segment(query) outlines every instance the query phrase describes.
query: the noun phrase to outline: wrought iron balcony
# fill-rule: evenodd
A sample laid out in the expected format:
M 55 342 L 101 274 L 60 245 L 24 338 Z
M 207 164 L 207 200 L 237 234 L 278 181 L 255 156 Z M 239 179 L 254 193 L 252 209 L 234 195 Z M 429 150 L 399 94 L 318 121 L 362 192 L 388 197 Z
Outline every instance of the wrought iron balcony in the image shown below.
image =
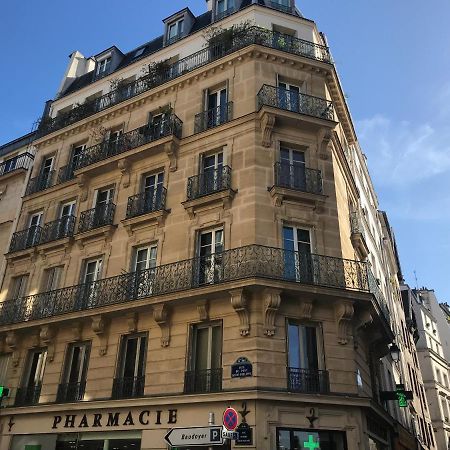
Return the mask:
M 38 131 L 38 138 L 63 128 L 115 105 L 170 81 L 185 74 L 253 44 L 259 45 L 327 63 L 332 63 L 329 49 L 325 46 L 283 34 L 257 27 L 252 27 L 244 33 L 237 33 L 233 35 L 226 33 L 214 39 L 214 43 L 203 49 L 172 64 L 163 65 L 156 73 L 146 75 L 130 83 L 124 84 L 118 88 L 98 98 L 78 106 L 65 113 L 60 114 L 53 118 L 45 117 L 41 119 Z
M 73 236 L 74 232 L 76 217 L 72 215 L 68 216 L 65 216 L 57 220 L 48 223 L 43 226 L 40 239 L 38 244 L 42 244 Z
M 185 372 L 184 393 L 188 394 L 199 393 L 203 393 L 218 392 L 222 390 L 222 368 L 215 369 L 201 370 L 193 371 L 189 371 Z
M 292 392 L 303 393 L 313 393 L 326 394 L 330 391 L 328 371 L 324 370 L 293 368 L 287 367 L 288 390 Z
M 227 9 L 223 11 L 216 11 L 215 15 L 216 21 L 222 20 L 235 12 L 236 12 L 236 8 L 233 6 L 232 6 Z
M 25 195 L 30 195 L 47 189 L 53 186 L 54 179 L 55 175 L 55 171 L 51 170 L 50 172 L 44 173 L 36 177 L 30 179 L 27 186 L 26 190 Z
M 23 322 L 51 317 L 77 311 L 93 309 L 109 305 L 125 303 L 136 300 L 171 293 L 180 292 L 203 286 L 253 278 L 260 278 L 353 291 L 372 293 L 374 301 L 378 306 L 389 324 L 389 313 L 382 294 L 366 262 L 350 260 L 314 254 L 307 255 L 282 249 L 257 245 L 249 245 L 204 257 L 185 260 L 163 265 L 136 273 L 131 272 L 85 284 L 78 285 L 6 301 L 0 303 L 0 325 Z
M 135 398 L 143 396 L 144 392 L 145 376 L 137 377 L 116 378 L 113 380 L 112 399 L 118 399 Z
M 76 165 L 75 170 L 82 168 L 125 152 L 151 142 L 173 135 L 181 139 L 182 131 L 182 122 L 174 113 L 160 123 L 154 124 L 150 124 L 120 135 L 118 138 L 108 140 L 82 150 Z
M 287 188 L 315 194 L 322 194 L 323 192 L 321 171 L 313 169 L 306 168 L 304 164 L 290 164 L 282 162 L 275 163 L 275 185 L 279 187 Z
M 199 175 L 193 176 L 188 179 L 187 192 L 187 200 L 191 201 L 201 197 L 225 190 L 231 189 L 231 169 L 228 165 L 217 169 L 207 170 Z
M 159 185 L 156 190 L 148 190 L 135 195 L 128 198 L 126 217 L 127 219 L 149 213 L 162 210 L 165 208 L 166 199 L 167 193 L 167 189 Z
M 292 7 L 283 3 L 274 1 L 270 1 L 266 0 L 266 6 L 268 6 L 271 8 L 276 9 L 283 12 L 288 14 L 292 14 Z
M 29 406 L 38 404 L 41 391 L 41 384 L 36 385 L 28 386 L 18 388 L 16 393 L 15 402 L 15 406 L 21 407 L 22 406 Z
M 57 393 L 56 402 L 59 403 L 75 402 L 82 401 L 85 393 L 86 381 L 67 383 L 59 384 Z
M 259 109 L 265 106 L 277 108 L 283 110 L 310 116 L 327 120 L 334 120 L 333 103 L 325 99 L 291 91 L 284 88 L 271 86 L 267 85 L 263 85 L 257 95 L 258 107 Z
M 4 161 L 0 165 L 0 176 L 7 174 L 19 169 L 24 169 L 26 170 L 30 168 L 34 160 L 34 156 L 27 152 Z
M 232 111 L 233 103 L 231 101 L 223 105 L 208 110 L 200 113 L 195 116 L 194 132 L 197 133 L 216 127 L 228 122 L 232 119 Z
M 18 232 L 13 233 L 13 234 L 9 248 L 9 253 L 15 252 L 27 249 L 35 246 L 39 244 L 41 237 L 42 231 L 42 227 L 38 226 L 33 226 L 29 228 Z
M 75 168 L 73 164 L 69 164 L 60 168 L 58 173 L 57 182 L 59 184 L 72 180 L 75 176 L 74 172 Z
M 104 226 L 113 224 L 116 206 L 114 203 L 110 202 L 110 203 L 98 205 L 94 208 L 81 213 L 77 231 L 78 233 L 82 233 Z

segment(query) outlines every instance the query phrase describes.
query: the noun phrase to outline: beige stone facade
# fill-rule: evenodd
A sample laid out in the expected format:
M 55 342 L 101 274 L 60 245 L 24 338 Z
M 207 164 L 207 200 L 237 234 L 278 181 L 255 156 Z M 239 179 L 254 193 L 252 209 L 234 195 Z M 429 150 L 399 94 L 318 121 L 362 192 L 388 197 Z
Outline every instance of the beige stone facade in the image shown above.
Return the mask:
M 0 330 L 2 362 L 8 361 L 7 384 L 13 390 L 0 413 L 1 449 L 65 449 L 63 442 L 93 440 L 138 442 L 143 450 L 167 449 L 164 436 L 171 427 L 207 426 L 213 412 L 218 425 L 226 406 L 249 410 L 246 420 L 253 431 L 253 442 L 244 448 L 263 450 L 298 448 L 309 439 L 338 450 L 413 448 L 396 446 L 394 435 L 395 418 L 373 400 L 371 364 L 388 353 L 388 346 L 394 339 L 385 297 L 376 283 L 357 242 L 353 241 L 350 223 L 351 205 L 357 205 L 359 194 L 345 150 L 357 140 L 334 66 L 314 23 L 301 17 L 292 5 L 286 10 L 242 3 L 242 9 L 221 20 L 224 29 L 251 19 L 253 26 L 242 35 L 216 49 L 199 30 L 162 49 L 55 100 L 38 133 L 36 162 L 15 230 L 27 230 L 37 214 L 41 231 L 31 245 L 17 234 L 17 244 L 7 255 Z M 201 54 L 175 70 L 173 66 L 149 86 L 136 83 L 99 99 L 91 113 L 74 104 L 92 105 L 93 93 L 104 90 L 110 80 L 138 75 L 145 64 L 197 52 Z M 253 364 L 251 377 L 232 378 L 233 365 L 243 356 Z M 11 298 L 11 281 L 25 274 L 29 277 L 26 296 Z M 187 24 L 196 20 L 185 11 L 173 17 Z M 94 72 L 103 66 L 98 58 Z M 67 74 L 78 72 L 71 65 Z M 205 57 L 205 64 L 193 63 Z

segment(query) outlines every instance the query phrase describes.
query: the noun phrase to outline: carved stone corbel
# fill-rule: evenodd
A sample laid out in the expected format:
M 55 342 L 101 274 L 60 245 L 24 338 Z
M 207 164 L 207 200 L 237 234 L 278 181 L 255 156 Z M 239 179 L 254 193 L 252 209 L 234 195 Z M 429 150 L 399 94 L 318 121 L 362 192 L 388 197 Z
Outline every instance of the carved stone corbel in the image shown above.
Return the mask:
M 196 305 L 197 307 L 198 316 L 200 321 L 205 321 L 209 320 L 209 304 L 207 300 L 203 299 L 204 300 L 199 300 Z
M 136 312 L 131 312 L 127 317 L 127 326 L 128 332 L 133 333 L 137 332 L 138 328 L 138 313 Z
M 124 188 L 128 188 L 130 184 L 130 165 L 129 161 L 125 158 L 118 161 L 118 169 L 120 170 L 122 177 L 123 182 L 122 185 Z
M 235 311 L 238 315 L 240 322 L 240 336 L 248 336 L 250 333 L 250 327 L 249 314 L 247 302 L 247 299 L 244 293 L 244 289 L 237 289 L 229 291 L 231 298 L 231 304 Z
M 17 334 L 13 331 L 9 331 L 6 336 L 5 341 L 5 343 L 9 350 L 10 351 L 12 352 L 11 361 L 13 367 L 16 368 L 18 367 L 20 359 L 20 353 L 17 347 L 18 345 L 18 341 Z
M 369 325 L 373 322 L 373 318 L 369 310 L 362 310 L 358 315 L 358 316 L 355 321 L 355 331 L 357 332 L 368 325 Z
M 170 162 L 169 169 L 172 173 L 173 172 L 177 170 L 177 154 L 176 156 L 177 150 L 177 146 L 173 140 L 164 145 L 164 150 L 168 157 Z
M 335 315 L 337 330 L 338 343 L 342 345 L 347 345 L 349 338 L 349 333 L 351 328 L 352 322 L 354 315 L 354 309 L 353 302 L 345 300 L 342 300 L 335 304 Z
M 53 362 L 55 353 L 55 332 L 54 328 L 49 325 L 45 325 L 40 328 L 39 336 L 41 345 L 47 347 L 47 359 L 51 362 Z
M 164 304 L 153 305 L 153 317 L 155 321 L 161 329 L 161 347 L 168 347 L 170 343 L 170 331 L 169 314 L 168 307 Z
M 100 344 L 99 353 L 100 356 L 104 356 L 107 354 L 107 350 L 109 334 L 109 325 L 105 317 L 101 315 L 96 316 L 92 317 L 92 329 L 99 339 Z
M 275 115 L 267 113 L 265 113 L 262 118 L 261 121 L 261 127 L 263 136 L 262 137 L 262 145 L 267 148 L 271 146 L 272 140 L 272 134 L 275 123 Z
M 81 321 L 77 321 L 73 323 L 71 327 L 72 339 L 74 341 L 81 341 L 82 339 L 82 331 L 83 325 Z
M 300 317 L 306 320 L 310 320 L 312 316 L 313 302 L 312 300 L 304 300 L 300 302 L 299 311 Z
M 85 174 L 82 174 L 77 177 L 77 179 L 78 185 L 81 190 L 81 193 L 80 200 L 83 202 L 87 200 L 88 193 L 87 184 L 87 178 Z
M 318 151 L 319 157 L 323 160 L 327 160 L 328 158 L 328 146 L 332 138 L 332 131 L 327 129 L 322 129 L 319 134 L 318 143 Z
M 264 294 L 264 334 L 268 336 L 273 336 L 276 331 L 275 321 L 277 313 L 281 303 L 281 290 L 273 289 L 265 289 Z

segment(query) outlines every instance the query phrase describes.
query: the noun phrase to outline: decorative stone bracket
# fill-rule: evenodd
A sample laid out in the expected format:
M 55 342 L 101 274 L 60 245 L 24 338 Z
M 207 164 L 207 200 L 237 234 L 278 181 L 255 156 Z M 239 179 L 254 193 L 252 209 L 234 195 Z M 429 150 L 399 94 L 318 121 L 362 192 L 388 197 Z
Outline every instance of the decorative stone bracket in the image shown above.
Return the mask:
M 77 179 L 78 185 L 81 190 L 81 194 L 80 201 L 83 202 L 87 200 L 88 195 L 87 178 L 85 174 L 82 174 L 77 177 Z
M 168 157 L 170 162 L 169 169 L 172 173 L 173 172 L 177 170 L 177 150 L 178 146 L 173 140 L 169 142 L 167 142 L 164 146 L 164 150 Z
M 72 339 L 75 341 L 80 341 L 82 340 L 82 336 L 83 324 L 81 321 L 75 321 L 71 326 Z
M 335 315 L 337 331 L 338 343 L 345 346 L 348 342 L 350 337 L 350 331 L 354 314 L 354 309 L 353 302 L 344 300 L 342 300 L 335 305 Z
M 240 322 L 240 336 L 248 336 L 250 333 L 250 328 L 249 313 L 248 308 L 247 299 L 244 293 L 244 289 L 236 289 L 229 292 L 231 296 L 231 304 L 235 311 L 238 315 Z
M 200 321 L 207 321 L 209 318 L 209 304 L 207 300 L 203 299 L 204 300 L 199 300 L 196 305 L 197 307 L 198 316 Z
M 92 328 L 93 332 L 97 335 L 100 343 L 99 354 L 101 356 L 106 356 L 107 352 L 109 333 L 109 324 L 105 316 L 101 315 L 96 316 L 92 317 Z
M 300 304 L 299 309 L 299 313 L 301 318 L 307 320 L 311 320 L 312 316 L 313 305 L 313 301 L 311 300 L 303 300 Z
M 268 336 L 273 336 L 276 330 L 275 323 L 276 316 L 281 303 L 281 290 L 273 289 L 266 289 L 264 292 L 264 334 Z
M 18 367 L 20 359 L 20 352 L 17 347 L 18 345 L 18 341 L 17 334 L 13 331 L 9 331 L 11 332 L 8 332 L 5 339 L 5 343 L 8 349 L 12 352 L 11 361 L 13 367 L 16 368 Z
M 137 312 L 133 312 L 126 316 L 127 320 L 127 328 L 129 333 L 133 333 L 137 332 L 138 328 L 138 322 L 139 316 Z
M 323 160 L 327 160 L 328 158 L 328 146 L 332 138 L 332 131 L 328 129 L 322 129 L 320 133 L 319 132 L 318 143 L 318 153 L 319 157 Z
M 131 163 L 125 158 L 118 161 L 118 169 L 120 170 L 122 177 L 122 181 L 123 179 L 122 186 L 127 189 L 130 185 L 130 169 Z
M 262 118 L 261 121 L 261 127 L 263 136 L 262 137 L 262 145 L 267 148 L 271 146 L 272 140 L 272 134 L 275 123 L 275 115 L 273 114 L 265 113 Z
M 156 322 L 161 330 L 161 347 L 168 347 L 170 343 L 170 333 L 169 312 L 168 307 L 164 304 L 153 305 L 153 317 Z
M 56 342 L 55 335 L 55 329 L 49 325 L 45 325 L 40 327 L 39 337 L 41 345 L 47 347 L 47 357 L 48 361 L 53 362 L 55 353 Z

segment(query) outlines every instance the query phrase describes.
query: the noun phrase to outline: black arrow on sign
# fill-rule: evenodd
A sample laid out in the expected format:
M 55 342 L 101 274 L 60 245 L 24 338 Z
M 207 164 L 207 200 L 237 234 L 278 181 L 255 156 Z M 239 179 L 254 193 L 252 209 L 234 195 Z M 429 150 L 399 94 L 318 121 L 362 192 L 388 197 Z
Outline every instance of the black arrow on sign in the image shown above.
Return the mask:
M 174 430 L 175 429 L 171 429 L 165 436 L 164 438 L 168 444 L 172 446 L 172 443 L 170 439 L 169 438 L 172 433 Z

